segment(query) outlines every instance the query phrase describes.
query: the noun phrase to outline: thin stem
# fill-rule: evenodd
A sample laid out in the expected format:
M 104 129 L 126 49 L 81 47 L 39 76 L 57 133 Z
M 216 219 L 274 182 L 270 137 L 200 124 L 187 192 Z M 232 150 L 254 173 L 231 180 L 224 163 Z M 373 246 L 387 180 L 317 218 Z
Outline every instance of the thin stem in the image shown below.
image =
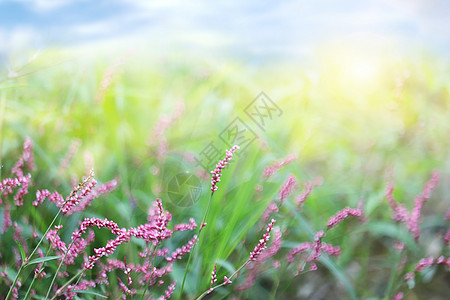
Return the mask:
M 12 291 L 12 290 L 17 282 L 18 279 L 22 271 L 27 265 L 27 263 L 32 257 L 37 250 L 50 229 L 51 228 L 61 212 L 61 210 L 60 208 L 58 212 L 47 229 L 34 249 L 28 257 L 26 257 L 25 261 L 24 261 L 19 269 L 17 274 L 12 285 L 11 286 L 5 299 L 6 300 L 8 300 L 11 295 Z
M 57 276 L 62 265 L 67 255 L 67 254 L 72 246 L 75 240 L 73 238 L 70 244 L 65 252 L 63 257 L 58 266 L 53 277 L 50 285 L 47 292 L 45 299 L 48 299 L 50 293 Z
M 74 287 L 75 289 L 78 285 L 82 277 L 84 277 L 84 275 L 86 271 L 86 270 L 85 268 L 78 278 L 75 284 L 74 283 Z
M 65 288 L 79 276 L 87 269 L 83 268 L 60 288 L 59 288 L 55 294 L 51 299 L 52 300 L 54 300 Z
M 6 300 L 8 300 L 12 293 L 12 291 L 16 284 L 18 279 L 21 272 L 24 267 L 24 262 L 22 262 L 22 263 L 15 278 L 13 282 L 5 299 Z
M 181 288 L 178 299 L 181 299 L 183 292 L 186 278 L 188 270 L 190 265 L 191 257 L 192 257 L 191 253 L 193 253 L 196 245 L 199 240 L 201 232 L 203 228 L 203 224 L 205 223 L 210 207 L 212 200 L 212 196 L 213 198 L 214 191 L 212 191 L 208 204 L 201 223 L 199 227 L 199 228 L 196 241 L 191 250 L 189 254 L 189 255 L 185 271 L 183 279 Z
M 43 270 L 45 266 L 46 262 L 43 262 L 41 268 L 40 266 L 38 274 L 35 274 L 31 283 L 28 289 L 26 295 L 25 293 L 24 300 L 26 300 L 27 299 L 30 292 L 35 281 L 37 277 Z M 54 241 L 54 239 L 53 239 L 47 251 L 45 256 L 49 256 L 48 255 L 53 245 Z
M 61 209 L 59 209 L 58 213 L 57 213 L 52 221 L 48 227 L 46 231 L 41 238 L 37 245 L 29 256 L 28 255 L 27 262 L 32 257 L 37 250 L 40 245 L 45 237 L 47 236 L 47 234 L 60 214 L 61 213 Z
M 24 297 L 24 300 L 26 300 L 28 297 L 34 283 L 37 277 L 36 274 L 35 277 L 34 275 L 31 283 Z
M 141 300 L 143 300 L 146 292 L 150 283 L 150 281 L 153 276 L 154 271 L 155 269 L 155 265 L 157 254 L 157 246 L 155 246 L 153 252 L 154 257 L 152 265 L 152 271 L 150 277 L 147 282 L 143 293 L 141 297 Z
M 214 290 L 227 284 L 227 283 L 224 282 L 220 284 L 215 286 L 216 287 L 212 287 L 212 290 L 210 289 L 207 290 L 200 295 L 196 300 L 200 300 L 201 299 Z M 233 273 L 232 274 L 228 279 L 230 280 L 237 274 L 252 261 L 249 259 L 243 264 Z

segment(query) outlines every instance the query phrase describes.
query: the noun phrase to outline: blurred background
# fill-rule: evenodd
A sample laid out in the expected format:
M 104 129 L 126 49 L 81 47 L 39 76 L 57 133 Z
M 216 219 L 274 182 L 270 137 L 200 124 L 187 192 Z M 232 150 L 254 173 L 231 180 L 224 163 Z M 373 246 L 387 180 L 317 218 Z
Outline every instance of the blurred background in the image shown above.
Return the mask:
M 246 252 L 240 243 L 258 222 L 259 217 L 291 172 L 301 184 L 319 177 L 323 182 L 301 212 L 307 222 L 284 225 L 295 235 L 285 247 L 290 247 L 324 225 L 330 215 L 347 205 L 356 207 L 363 198 L 368 218 L 390 220 L 390 211 L 384 198 L 385 183 L 392 177 L 397 186 L 395 196 L 409 208 L 433 169 L 441 172 L 441 185 L 424 210 L 426 229 L 435 234 L 444 226 L 444 212 L 449 205 L 450 169 L 450 17 L 450 3 L 444 0 L 342 1 L 162 1 L 128 0 L 93 1 L 75 0 L 0 0 L 0 171 L 4 178 L 19 155 L 24 138 L 30 136 L 34 143 L 37 166 L 36 187 L 57 186 L 68 194 L 71 185 L 95 165 L 96 175 L 102 183 L 117 177 L 121 183 L 118 191 L 96 202 L 86 216 L 108 217 L 127 227 L 145 222 L 147 212 L 155 197 L 161 197 L 177 223 L 186 221 L 190 215 L 199 219 L 209 198 L 209 173 L 218 160 L 203 161 L 217 151 L 222 153 L 233 144 L 245 144 L 235 163 L 234 175 L 225 182 L 217 204 L 211 213 L 211 229 L 204 239 L 202 262 L 194 268 L 186 291 L 192 295 L 204 286 L 214 260 L 244 257 Z M 284 287 L 292 297 L 310 299 L 325 277 L 330 276 L 353 284 L 330 284 L 324 294 L 341 291 L 342 299 L 355 295 L 368 298 L 382 296 L 391 264 L 387 256 L 398 233 L 384 223 L 366 228 L 373 236 L 349 236 L 338 230 L 332 236 L 333 241 L 342 246 L 343 254 L 329 270 Z M 259 184 L 264 167 L 292 153 L 298 159 L 268 182 L 261 195 L 253 188 Z M 172 194 L 170 182 L 180 174 L 192 174 L 195 195 L 187 199 Z M 416 300 L 431 295 L 440 300 L 447 290 L 444 275 L 417 289 Z M 253 292 L 263 300 L 271 290 L 272 273 L 266 273 Z M 421 258 L 434 247 L 431 234 L 420 251 L 409 245 Z M 136 255 L 131 246 L 122 250 L 131 258 Z M 172 275 L 179 279 L 184 274 L 181 267 Z M 73 216 L 72 229 L 76 226 L 79 216 Z M 236 213 L 235 207 L 253 207 Z M 246 138 L 235 137 L 244 129 Z

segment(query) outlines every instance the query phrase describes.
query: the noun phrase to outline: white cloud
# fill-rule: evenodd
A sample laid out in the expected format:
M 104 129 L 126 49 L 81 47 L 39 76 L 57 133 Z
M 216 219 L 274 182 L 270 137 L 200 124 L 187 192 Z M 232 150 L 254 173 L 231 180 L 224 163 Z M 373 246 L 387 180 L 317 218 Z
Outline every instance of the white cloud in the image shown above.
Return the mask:
M 47 12 L 64 6 L 75 2 L 78 2 L 80 0 L 9 0 L 9 2 L 17 2 L 22 3 L 28 5 L 34 10 L 38 12 Z M 4 1 L 2 2 L 8 2 L 8 0 Z

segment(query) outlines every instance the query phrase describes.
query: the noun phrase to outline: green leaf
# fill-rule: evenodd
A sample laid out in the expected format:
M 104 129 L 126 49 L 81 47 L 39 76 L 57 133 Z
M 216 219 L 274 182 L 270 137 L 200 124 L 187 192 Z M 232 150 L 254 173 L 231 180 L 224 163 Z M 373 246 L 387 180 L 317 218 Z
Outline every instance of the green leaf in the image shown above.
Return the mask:
M 22 260 L 22 263 L 24 263 L 26 258 L 26 256 L 23 248 L 20 243 L 17 240 L 15 241 L 19 248 Z
M 107 296 L 105 296 L 101 294 L 87 290 L 75 290 L 72 292 L 82 294 L 87 294 L 103 298 L 107 299 Z
M 225 268 L 229 273 L 234 273 L 236 270 L 233 265 L 229 262 L 225 260 L 219 259 L 218 258 L 217 263 L 218 265 Z
M 27 263 L 27 265 L 35 264 L 48 261 L 57 259 L 61 257 L 61 255 L 57 256 L 52 256 L 40 257 L 33 260 Z

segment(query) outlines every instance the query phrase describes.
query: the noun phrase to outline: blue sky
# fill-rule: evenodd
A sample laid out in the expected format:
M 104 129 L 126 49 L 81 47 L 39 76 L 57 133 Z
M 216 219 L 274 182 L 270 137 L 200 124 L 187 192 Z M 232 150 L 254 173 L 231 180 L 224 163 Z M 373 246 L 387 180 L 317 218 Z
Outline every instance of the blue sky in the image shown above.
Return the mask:
M 169 0 L 164 1 L 128 0 L 99 0 L 95 1 L 75 0 L 0 0 L 0 51 L 10 45 L 26 41 L 35 45 L 67 44 L 72 45 L 104 40 L 134 37 L 142 41 L 155 44 L 162 48 L 179 47 L 206 49 L 246 55 L 283 55 L 306 56 L 312 52 L 320 45 L 329 41 L 352 38 L 370 40 L 374 43 L 393 43 L 405 49 L 425 47 L 431 50 L 445 55 L 450 52 L 450 1 L 440 0 L 405 0 L 333 1 L 329 0 L 307 1 L 249 1 L 245 2 L 221 1 L 191 1 Z

